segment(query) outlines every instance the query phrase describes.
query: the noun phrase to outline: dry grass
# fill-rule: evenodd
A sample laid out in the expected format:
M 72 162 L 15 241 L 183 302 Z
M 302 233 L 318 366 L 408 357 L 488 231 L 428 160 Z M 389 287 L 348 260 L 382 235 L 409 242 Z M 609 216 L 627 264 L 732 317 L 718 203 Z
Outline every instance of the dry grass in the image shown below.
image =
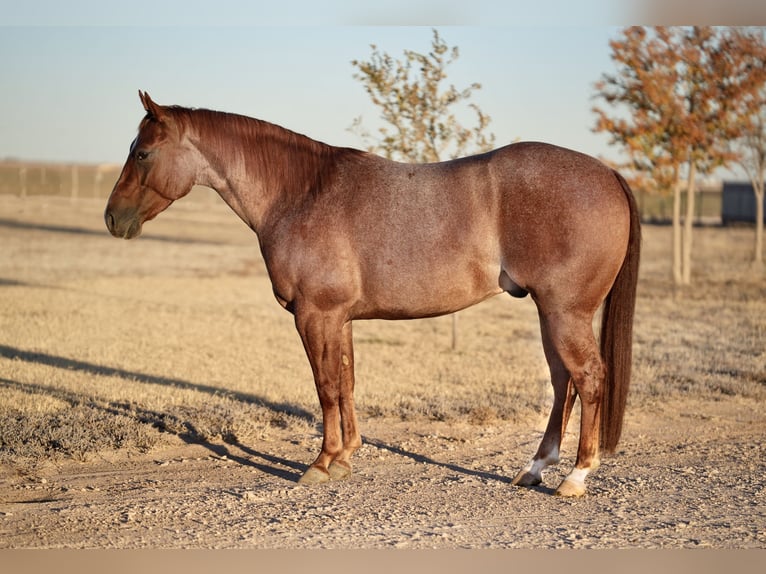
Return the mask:
M 145 227 L 145 236 L 130 243 L 109 238 L 101 220 L 103 201 L 0 197 L 0 420 L 0 463 L 31 464 L 59 456 L 84 458 L 103 449 L 147 450 L 167 440 L 248 442 L 269 440 L 274 431 L 289 428 L 297 435 L 315 434 L 319 410 L 309 367 L 290 317 L 274 301 L 254 236 L 217 198 L 178 204 Z M 460 313 L 460 349 L 449 351 L 450 318 L 397 322 L 356 322 L 357 404 L 362 418 L 381 417 L 409 420 L 464 420 L 479 425 L 537 420 L 546 415 L 551 398 L 533 302 L 500 297 Z M 766 395 L 766 280 L 748 268 L 752 230 L 707 228 L 696 231 L 695 288 L 676 294 L 669 279 L 670 228 L 647 226 L 644 231 L 644 253 L 635 336 L 635 371 L 630 408 L 649 409 L 672 394 L 762 402 Z
M 692 287 L 677 291 L 672 284 L 669 251 L 671 243 L 671 229 L 667 227 L 647 227 L 643 266 L 640 283 L 634 351 L 636 355 L 634 385 L 635 402 L 655 397 L 659 400 L 670 395 L 691 394 L 706 397 L 734 396 L 761 401 L 766 397 L 766 277 L 762 269 L 755 269 L 751 266 L 753 231 L 748 227 L 725 228 L 714 227 L 697 229 L 695 233 L 695 255 Z

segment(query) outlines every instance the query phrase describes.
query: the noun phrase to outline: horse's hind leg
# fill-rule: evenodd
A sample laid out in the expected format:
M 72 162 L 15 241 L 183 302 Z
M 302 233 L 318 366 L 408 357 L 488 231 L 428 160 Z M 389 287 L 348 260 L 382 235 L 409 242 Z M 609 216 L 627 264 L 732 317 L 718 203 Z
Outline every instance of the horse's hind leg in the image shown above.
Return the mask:
M 541 316 L 540 321 L 543 346 L 546 358 L 549 365 L 554 395 L 554 401 L 545 432 L 542 440 L 534 457 L 517 475 L 513 481 L 513 485 L 524 486 L 533 486 L 539 484 L 542 480 L 542 471 L 547 467 L 558 463 L 560 448 L 567 425 L 577 394 L 570 376 L 569 372 L 564 365 L 549 335 L 545 319 Z
M 558 496 L 582 496 L 585 492 L 585 478 L 589 472 L 596 469 L 599 463 L 598 455 L 600 426 L 599 418 L 605 371 L 591 325 L 592 317 L 589 313 L 567 313 L 547 314 L 540 310 L 545 349 L 550 366 L 556 397 L 550 420 L 541 444 L 528 472 L 533 475 L 558 459 L 558 449 L 576 393 L 581 400 L 581 419 L 579 443 L 575 467 L 556 490 Z M 564 377 L 564 372 L 568 373 L 566 391 L 562 392 Z M 519 485 L 525 483 L 520 479 Z

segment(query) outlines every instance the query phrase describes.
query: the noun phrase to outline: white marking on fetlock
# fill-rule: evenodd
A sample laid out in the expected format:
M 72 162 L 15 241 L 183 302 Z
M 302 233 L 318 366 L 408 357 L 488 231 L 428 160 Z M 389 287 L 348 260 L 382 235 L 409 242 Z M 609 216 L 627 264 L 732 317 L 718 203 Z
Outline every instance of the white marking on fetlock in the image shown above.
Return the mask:
M 554 447 L 548 455 L 544 458 L 531 460 L 523 470 L 541 478 L 543 470 L 549 466 L 556 465 L 559 461 L 559 453 L 558 448 Z
M 533 459 L 524 467 L 524 471 L 537 477 L 541 479 L 542 472 L 548 465 L 544 459 Z
M 554 446 L 550 453 L 545 458 L 546 466 L 550 466 L 558 464 L 559 460 L 559 448 L 556 446 Z
M 556 492 L 557 495 L 567 497 L 579 497 L 585 494 L 586 491 L 585 482 L 586 477 L 592 469 L 588 468 L 574 468 L 559 486 Z
M 512 482 L 516 485 L 529 486 L 539 484 L 542 480 L 542 471 L 550 465 L 554 465 L 558 463 L 558 449 L 554 449 L 547 457 L 539 459 L 532 459 L 517 475 Z
M 584 486 L 585 480 L 587 476 L 591 471 L 591 468 L 574 468 L 568 475 L 565 480 Z

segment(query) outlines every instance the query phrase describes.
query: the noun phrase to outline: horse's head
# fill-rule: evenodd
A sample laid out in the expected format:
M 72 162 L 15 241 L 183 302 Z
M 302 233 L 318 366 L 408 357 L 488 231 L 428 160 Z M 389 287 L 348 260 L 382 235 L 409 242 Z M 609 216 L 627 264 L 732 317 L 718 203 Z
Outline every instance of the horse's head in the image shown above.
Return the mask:
M 171 110 L 153 102 L 148 94 L 138 91 L 146 114 L 139 127 L 138 135 L 132 143 L 127 160 L 109 198 L 104 215 L 106 225 L 113 236 L 128 239 L 139 236 L 144 222 L 154 218 L 174 201 L 186 195 L 194 184 L 197 170 L 189 144 L 184 141 L 182 130 Z

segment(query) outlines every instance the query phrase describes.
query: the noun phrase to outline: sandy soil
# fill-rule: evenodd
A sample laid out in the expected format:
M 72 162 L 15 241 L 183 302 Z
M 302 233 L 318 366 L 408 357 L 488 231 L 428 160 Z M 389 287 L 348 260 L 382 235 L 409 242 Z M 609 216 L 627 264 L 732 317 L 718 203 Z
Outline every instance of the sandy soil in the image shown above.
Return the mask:
M 494 420 L 482 425 L 456 420 L 398 420 L 394 417 L 360 417 L 365 446 L 354 456 L 355 473 L 347 480 L 307 488 L 295 482 L 319 449 L 321 436 L 315 427 L 275 428 L 258 441 L 192 443 L 175 434 L 147 453 L 124 450 L 104 452 L 81 461 L 63 459 L 46 463 L 29 471 L 10 465 L 0 467 L 0 548 L 700 548 L 765 548 L 766 542 L 766 460 L 763 443 L 766 421 L 762 400 L 727 393 L 660 396 L 654 401 L 642 401 L 628 411 L 621 446 L 589 479 L 587 496 L 576 500 L 556 498 L 551 493 L 573 463 L 575 432 L 566 437 L 561 465 L 549 471 L 541 488 L 514 488 L 509 481 L 534 452 L 545 424 L 544 414 L 525 420 Z M 2 277 L 6 285 L 54 283 L 68 277 L 67 264 L 40 247 L 41 264 L 32 264 L 22 251 L 38 248 L 27 239 L 23 246 L 5 243 L 16 255 L 6 257 Z M 119 292 L 120 265 L 137 260 L 143 244 L 113 243 L 127 251 L 117 263 L 87 255 L 98 225 L 94 223 L 76 237 L 84 259 L 78 263 L 84 278 L 90 272 Z M 220 252 L 214 243 L 202 246 L 211 258 L 231 256 L 230 267 L 243 270 L 254 264 L 252 245 L 237 235 L 232 248 Z M 5 231 L 19 234 L 32 219 L 39 217 L 14 200 L 3 200 Z M 59 226 L 78 226 L 79 210 L 96 213 L 97 205 L 52 205 Z M 182 267 L 184 245 L 168 242 L 162 272 L 169 276 Z M 34 340 L 22 331 L 3 335 L 5 347 L 34 348 Z M 191 239 L 209 222 L 197 214 L 197 227 L 182 227 Z M 639 346 L 649 346 L 651 321 L 638 336 Z M 49 352 L 69 357 L 65 337 Z M 35 234 L 62 233 L 37 225 Z M 163 376 L 178 376 L 163 364 L 158 365 Z M 642 366 L 636 376 L 646 378 L 648 370 Z M 309 388 L 309 380 L 292 383 Z M 167 216 L 183 218 L 183 210 Z

